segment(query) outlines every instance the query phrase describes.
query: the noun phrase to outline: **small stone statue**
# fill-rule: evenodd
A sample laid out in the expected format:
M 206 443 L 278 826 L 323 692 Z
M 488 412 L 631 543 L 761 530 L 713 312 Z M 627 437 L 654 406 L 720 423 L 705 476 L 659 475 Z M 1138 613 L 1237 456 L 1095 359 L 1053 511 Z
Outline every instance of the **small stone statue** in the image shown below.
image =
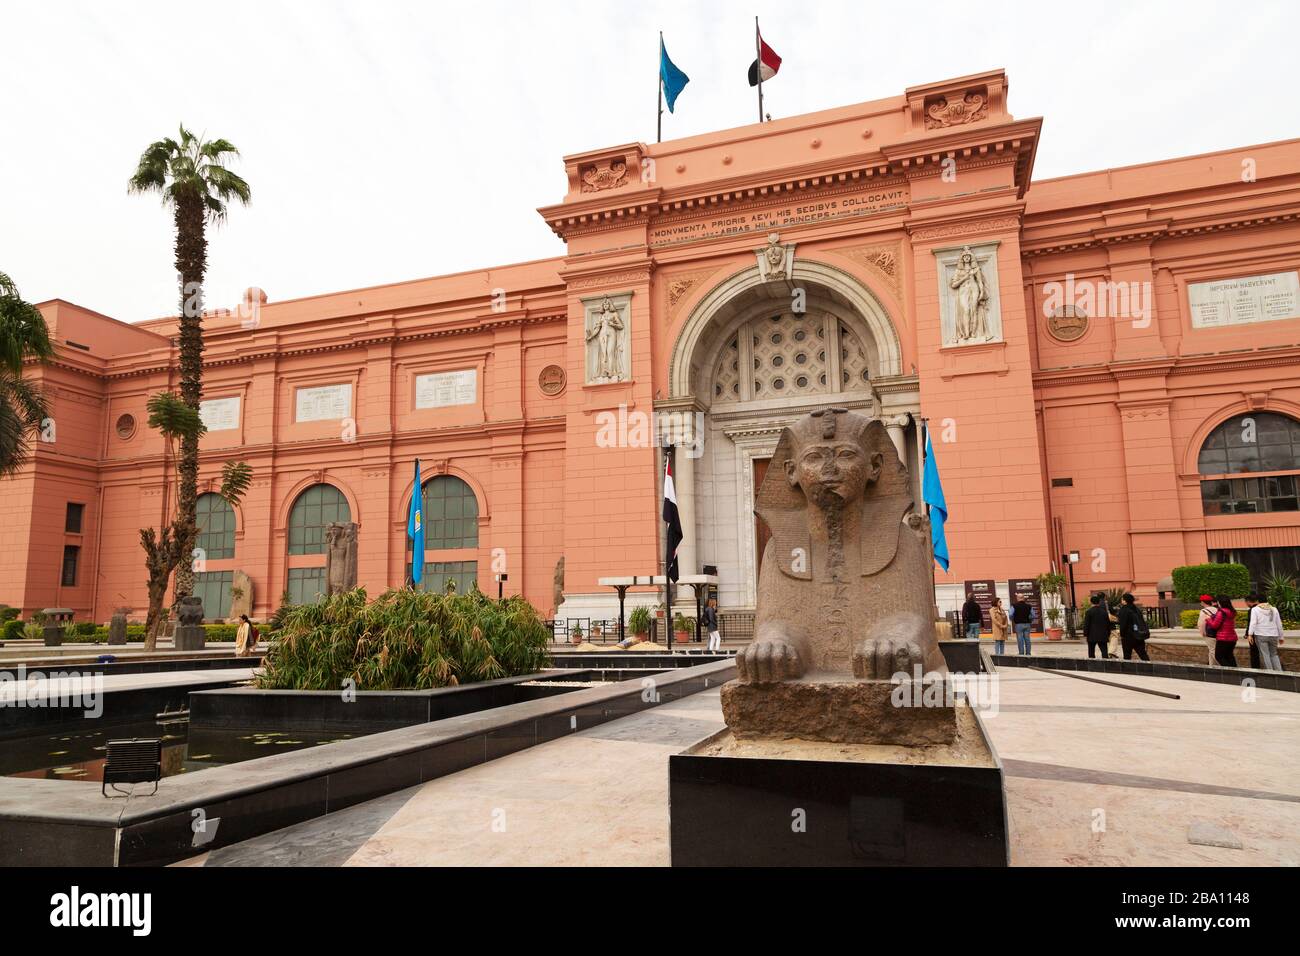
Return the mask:
M 326 550 L 326 587 L 328 596 L 354 589 L 357 585 L 357 541 L 358 525 L 354 522 L 331 522 L 325 527 Z
M 565 559 L 562 555 L 556 563 L 553 575 L 553 613 L 557 613 L 560 606 L 563 602 L 564 598 L 563 594 L 565 578 Z
M 127 641 L 127 615 L 131 609 L 126 607 L 118 607 L 110 619 L 108 641 L 108 645 L 125 645 Z
M 934 633 L 928 521 L 914 511 L 907 471 L 882 423 L 838 407 L 812 412 L 784 430 L 758 496 L 755 510 L 772 532 L 761 565 L 754 639 L 737 657 L 739 682 L 723 689 L 724 716 L 737 735 L 779 735 L 841 741 L 916 743 L 951 739 L 956 724 L 951 715 L 899 716 L 896 727 L 887 696 L 894 676 L 930 678 L 947 670 Z
M 178 622 L 174 636 L 174 646 L 176 650 L 201 650 L 205 648 L 206 634 L 202 626 L 205 613 L 201 598 L 196 595 L 190 595 L 180 599 L 177 605 L 177 616 Z

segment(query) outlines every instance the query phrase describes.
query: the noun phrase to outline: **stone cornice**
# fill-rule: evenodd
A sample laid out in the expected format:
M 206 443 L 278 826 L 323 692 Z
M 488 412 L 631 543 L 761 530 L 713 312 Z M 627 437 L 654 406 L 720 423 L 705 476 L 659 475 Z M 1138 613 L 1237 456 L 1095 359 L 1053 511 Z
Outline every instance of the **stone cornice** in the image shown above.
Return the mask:
M 1137 363 L 1111 363 L 1093 366 L 1036 370 L 1032 374 L 1034 387 L 1051 387 L 1080 384 L 1114 383 L 1122 380 L 1165 376 L 1174 377 L 1221 371 L 1225 366 L 1237 370 L 1300 366 L 1300 346 L 1287 346 L 1281 348 L 1165 358 Z M 1139 404 L 1149 399 L 1131 399 Z
M 1077 232 L 1067 236 L 1034 240 L 1022 235 L 1021 252 L 1024 257 L 1035 257 L 1090 248 L 1098 248 L 1118 243 L 1182 237 L 1228 231 L 1300 221 L 1300 208 L 1266 213 L 1246 212 L 1207 219 L 1179 222 L 1172 218 L 1095 228 L 1085 233 Z

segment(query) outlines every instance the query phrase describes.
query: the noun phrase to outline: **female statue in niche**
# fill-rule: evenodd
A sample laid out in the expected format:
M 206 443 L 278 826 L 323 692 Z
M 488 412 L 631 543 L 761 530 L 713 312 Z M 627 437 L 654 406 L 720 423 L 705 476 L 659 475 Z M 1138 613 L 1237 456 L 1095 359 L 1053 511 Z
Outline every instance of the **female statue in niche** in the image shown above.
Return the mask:
M 975 341 L 991 341 L 993 337 L 988 324 L 989 295 L 985 278 L 979 265 L 969 247 L 964 247 L 950 282 L 950 288 L 956 292 L 954 313 L 955 337 L 958 342 Z
M 592 381 L 618 381 L 623 378 L 620 348 L 621 335 L 624 325 L 618 310 L 614 308 L 611 300 L 608 296 L 603 300 L 600 312 L 594 316 L 594 320 L 586 335 L 586 340 L 589 345 L 595 340 L 594 366 L 591 377 Z

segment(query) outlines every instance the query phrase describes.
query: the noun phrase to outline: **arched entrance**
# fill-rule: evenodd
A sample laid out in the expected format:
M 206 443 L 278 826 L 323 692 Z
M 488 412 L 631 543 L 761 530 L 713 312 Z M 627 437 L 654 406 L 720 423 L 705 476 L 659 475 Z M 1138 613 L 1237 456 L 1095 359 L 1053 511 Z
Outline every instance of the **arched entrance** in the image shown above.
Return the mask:
M 811 410 L 831 403 L 884 417 L 901 455 L 918 473 L 914 416 L 920 411 L 915 375 L 903 376 L 901 345 L 896 327 L 876 296 L 857 279 L 828 264 L 796 259 L 790 280 L 763 281 L 756 266 L 738 273 L 718 285 L 695 307 L 674 344 L 670 370 L 672 396 L 656 407 L 704 412 L 705 432 L 695 460 L 679 449 L 675 477 L 679 509 L 687 535 L 678 554 L 682 574 L 698 573 L 706 566 L 717 567 L 720 606 L 734 611 L 755 608 L 758 567 L 766 537 L 753 516 L 754 495 L 784 426 Z

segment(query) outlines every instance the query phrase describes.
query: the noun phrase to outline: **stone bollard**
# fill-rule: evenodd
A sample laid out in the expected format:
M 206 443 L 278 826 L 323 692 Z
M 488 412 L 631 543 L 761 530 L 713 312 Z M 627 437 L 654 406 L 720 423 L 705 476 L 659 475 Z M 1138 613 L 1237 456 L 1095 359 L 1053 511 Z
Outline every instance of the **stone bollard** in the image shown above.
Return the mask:
M 74 612 L 67 608 L 45 608 L 42 612 L 46 619 L 43 628 L 44 647 L 57 647 L 63 645 L 64 625 L 73 618 Z
M 191 595 L 182 599 L 177 606 L 178 623 L 175 629 L 174 642 L 174 649 L 180 651 L 202 650 L 205 646 L 206 633 L 202 626 L 204 614 L 202 599 L 196 595 Z
M 125 608 L 118 608 L 110 619 L 108 638 L 108 645 L 125 645 L 127 641 L 127 620 L 126 615 L 129 609 Z

